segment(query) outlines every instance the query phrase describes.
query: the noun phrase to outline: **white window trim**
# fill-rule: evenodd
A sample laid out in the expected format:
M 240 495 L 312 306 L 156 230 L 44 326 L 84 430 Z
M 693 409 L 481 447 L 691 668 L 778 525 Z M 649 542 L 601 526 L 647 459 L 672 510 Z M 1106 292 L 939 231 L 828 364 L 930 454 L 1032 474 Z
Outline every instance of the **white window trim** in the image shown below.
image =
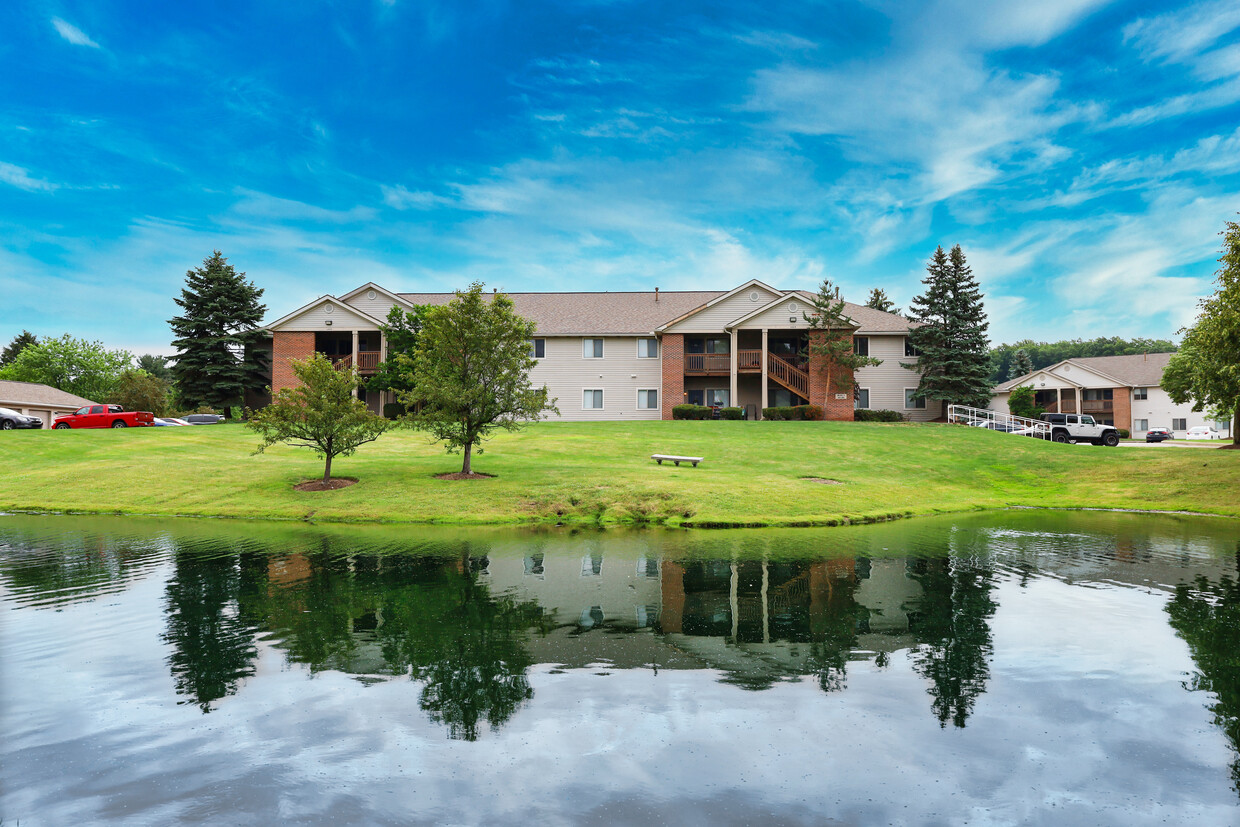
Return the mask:
M 601 350 L 603 355 L 595 356 L 592 353 L 589 357 L 585 355 L 585 342 L 598 342 L 603 343 L 604 341 L 602 337 L 582 337 L 582 356 L 583 360 L 590 359 L 601 359 L 605 357 L 605 344 L 602 344 Z
M 864 340 L 866 344 L 865 354 L 857 354 L 862 355 L 869 356 L 870 336 L 854 336 L 854 353 L 857 353 L 857 343 Z
M 923 406 L 909 406 L 909 391 L 915 392 L 918 388 L 914 387 L 912 388 L 904 388 L 904 410 L 928 410 L 928 401 L 923 399 Z
M 636 342 L 636 348 L 637 354 L 636 358 L 643 359 L 656 359 L 660 358 L 661 349 L 660 347 L 659 340 L 655 337 L 637 337 Z M 645 340 L 652 340 L 655 344 L 656 355 L 652 356 L 645 356 L 641 355 L 641 343 Z
M 531 353 L 535 359 L 542 359 L 546 358 L 546 341 L 545 337 L 533 337 L 531 340 Z M 537 356 L 537 342 L 543 341 L 543 356 Z
M 660 401 L 658 395 L 662 390 L 658 388 L 638 388 L 636 392 L 636 410 L 643 411 L 660 410 Z M 642 394 L 648 392 L 656 392 L 656 407 L 642 407 L 641 403 L 642 399 Z
M 605 389 L 594 387 L 582 387 L 582 410 L 605 410 L 605 397 L 606 399 Z M 584 403 L 584 393 L 587 391 L 594 392 L 598 392 L 602 395 L 603 405 L 596 407 L 586 407 Z
M 871 388 L 867 387 L 862 387 L 858 386 L 857 389 L 859 391 L 865 391 L 867 395 L 867 406 L 864 408 L 859 408 L 855 407 L 855 409 L 860 410 L 867 410 L 872 409 L 869 407 L 870 399 L 870 394 Z
M 1133 389 L 1133 397 L 1134 401 L 1148 401 L 1148 387 L 1138 387 Z

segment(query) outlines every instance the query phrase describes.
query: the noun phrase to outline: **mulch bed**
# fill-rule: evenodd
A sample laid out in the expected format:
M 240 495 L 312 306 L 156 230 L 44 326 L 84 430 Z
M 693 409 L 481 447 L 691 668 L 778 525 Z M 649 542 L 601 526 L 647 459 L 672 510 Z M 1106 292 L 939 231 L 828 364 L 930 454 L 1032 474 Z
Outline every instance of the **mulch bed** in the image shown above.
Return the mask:
M 358 480 L 356 478 L 334 477 L 326 484 L 320 479 L 300 483 L 294 486 L 295 490 L 300 491 L 322 491 L 342 489 L 356 484 Z
M 473 472 L 466 474 L 459 472 L 454 473 L 436 475 L 435 479 L 455 481 L 456 480 L 478 480 L 494 478 L 495 475 Z

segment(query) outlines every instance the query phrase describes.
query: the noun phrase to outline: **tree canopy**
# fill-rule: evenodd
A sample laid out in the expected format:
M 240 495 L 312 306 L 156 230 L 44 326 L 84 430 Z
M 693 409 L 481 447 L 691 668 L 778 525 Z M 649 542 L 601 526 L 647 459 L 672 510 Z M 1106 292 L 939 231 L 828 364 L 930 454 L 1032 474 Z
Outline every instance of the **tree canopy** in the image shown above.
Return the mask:
M 1076 339 L 1051 342 L 1039 342 L 1027 339 L 1010 344 L 1000 344 L 991 349 L 991 379 L 994 384 L 1013 379 L 1070 358 L 1078 358 L 1175 352 L 1178 346 L 1171 340 L 1144 338 L 1099 337 L 1091 340 Z M 1022 350 L 1029 359 L 1029 368 L 1022 371 L 1016 363 Z
M 855 324 L 844 311 L 845 303 L 841 297 L 839 287 L 832 284 L 829 279 L 824 278 L 811 302 L 813 313 L 803 315 L 811 330 L 809 350 L 811 355 L 821 357 L 828 395 L 838 389 L 845 391 L 853 390 L 855 384 L 854 371 L 860 367 L 880 365 L 881 360 L 856 353 L 853 334 Z
M 231 407 L 242 405 L 246 390 L 262 390 L 270 381 L 269 363 L 258 345 L 265 334 L 258 327 L 267 308 L 259 301 L 264 291 L 246 279 L 244 272 L 238 273 L 217 249 L 200 267 L 186 272 L 186 285 L 174 302 L 185 311 L 169 321 L 174 336 L 173 345 L 177 351 L 172 369 L 181 398 L 190 408 L 205 404 L 224 410 L 227 416 Z
M 1192 401 L 1194 411 L 1210 410 L 1217 418 L 1232 418 L 1233 445 L 1240 445 L 1240 224 L 1228 221 L 1224 233 L 1224 246 L 1220 260 L 1222 266 L 1217 272 L 1217 288 L 1213 295 L 1201 300 L 1198 318 L 1192 327 L 1185 329 L 1182 347 L 1172 358 L 1164 373 L 1161 384 L 1176 405 Z
M 131 367 L 133 358 L 129 351 L 108 349 L 100 342 L 77 339 L 66 333 L 58 338 L 46 338 L 40 342 L 24 346 L 12 361 L 0 369 L 0 378 L 12 380 L 45 384 L 96 402 L 103 402 L 112 394 L 123 372 Z
M 37 337 L 28 331 L 23 329 L 21 333 L 13 338 L 13 339 L 0 353 L 0 366 L 7 365 L 14 361 L 20 352 L 26 347 L 30 345 L 37 344 Z
M 108 399 L 111 403 L 120 405 L 127 410 L 152 412 L 157 417 L 166 415 L 170 406 L 170 384 L 165 380 L 151 375 L 140 369 L 126 369 L 119 377 L 116 387 Z
M 379 325 L 387 344 L 386 359 L 378 365 L 376 373 L 365 382 L 367 390 L 376 392 L 390 390 L 398 393 L 411 391 L 413 387 L 414 361 L 418 339 L 422 329 L 425 306 L 415 306 L 413 310 L 407 311 L 394 304 L 386 318 L 386 324 Z
M 913 299 L 909 310 L 913 319 L 921 324 L 910 329 L 909 342 L 920 353 L 917 363 L 901 363 L 904 367 L 918 371 L 922 375 L 915 396 L 921 399 L 937 399 L 946 404 L 959 404 L 985 408 L 991 397 L 989 341 L 986 332 L 988 327 L 980 285 L 974 277 L 960 246 L 955 244 L 947 254 L 938 246 L 927 267 L 928 276 L 923 280 L 924 292 Z
M 274 397 L 272 403 L 253 415 L 247 425 L 261 434 L 264 442 L 255 451 L 260 454 L 267 447 L 280 442 L 313 450 L 316 456 L 325 459 L 323 485 L 330 486 L 332 460 L 338 456 L 350 456 L 362 445 L 374 441 L 390 427 L 391 423 L 366 408 L 364 403 L 352 395 L 359 383 L 355 368 L 340 370 L 323 354 L 315 353 L 305 360 L 290 360 L 291 367 L 300 384 L 295 387 L 282 388 Z
M 538 363 L 531 353 L 530 342 L 536 326 L 514 313 L 512 301 L 501 293 L 484 300 L 481 283 L 474 283 L 465 292 L 457 292 L 449 303 L 426 310 L 413 364 L 413 389 L 397 395 L 406 406 L 421 405 L 410 422 L 445 444 L 448 452 L 463 452 L 462 475 L 472 475 L 471 451 L 497 429 L 514 430 L 543 417 L 547 411 L 557 411 L 546 387 L 532 388 L 527 374 Z

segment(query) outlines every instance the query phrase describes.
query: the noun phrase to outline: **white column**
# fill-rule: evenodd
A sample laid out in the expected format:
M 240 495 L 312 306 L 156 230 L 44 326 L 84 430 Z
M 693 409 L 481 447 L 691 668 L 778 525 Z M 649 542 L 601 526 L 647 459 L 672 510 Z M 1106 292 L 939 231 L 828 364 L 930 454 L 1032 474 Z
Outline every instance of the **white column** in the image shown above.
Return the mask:
M 729 406 L 734 407 L 739 405 L 738 394 L 738 354 L 737 350 L 738 336 L 738 331 L 734 329 L 731 333 L 730 352 L 731 357 L 730 362 L 730 389 Z
M 359 351 L 359 330 L 352 330 L 352 350 L 351 363 L 354 370 L 358 369 Z M 358 388 L 354 387 L 352 394 L 355 399 L 358 395 Z
M 768 396 L 768 329 L 764 327 L 761 332 L 761 407 L 763 409 L 769 407 Z M 761 411 L 758 418 L 762 418 Z

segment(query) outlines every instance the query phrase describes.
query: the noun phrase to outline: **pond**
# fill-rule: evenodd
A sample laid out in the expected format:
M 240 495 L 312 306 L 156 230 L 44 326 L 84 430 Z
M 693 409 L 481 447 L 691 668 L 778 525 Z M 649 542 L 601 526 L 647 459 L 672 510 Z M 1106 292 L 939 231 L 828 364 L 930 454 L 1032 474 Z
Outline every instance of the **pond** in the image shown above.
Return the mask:
M 1115 513 L 1010 511 L 824 530 L 652 531 L 497 530 L 22 516 L 0 516 L 0 824 L 389 824 L 446 823 L 1076 824 L 1240 824 L 1240 522 Z

